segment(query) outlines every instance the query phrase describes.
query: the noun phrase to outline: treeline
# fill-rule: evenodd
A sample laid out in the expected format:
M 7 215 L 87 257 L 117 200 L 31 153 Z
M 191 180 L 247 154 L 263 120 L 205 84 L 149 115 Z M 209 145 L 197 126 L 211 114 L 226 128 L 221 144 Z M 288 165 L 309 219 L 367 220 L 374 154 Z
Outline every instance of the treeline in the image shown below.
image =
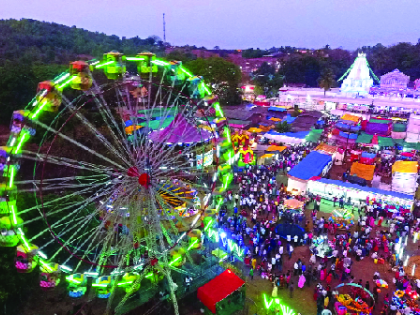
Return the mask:
M 420 43 L 414 44 L 404 42 L 387 47 L 381 44 L 373 46 L 364 46 L 354 51 L 350 51 L 339 48 L 337 49 L 331 49 L 327 46 L 320 50 L 301 49 L 286 53 L 279 54 L 278 59 L 280 66 L 277 71 L 273 65 L 262 64 L 264 65 L 254 73 L 253 80 L 261 92 L 268 92 L 272 96 L 283 84 L 302 84 L 308 87 L 330 87 L 339 86 L 341 82 L 337 82 L 352 64 L 360 51 L 367 54 L 367 59 L 371 68 L 378 78 L 382 75 L 394 70 L 398 69 L 410 77 L 411 82 L 420 77 Z
M 103 33 L 96 32 L 92 32 L 82 29 L 58 24 L 26 19 L 18 20 L 0 20 L 0 65 L 6 60 L 16 60 L 20 62 L 33 62 L 54 63 L 63 64 L 82 55 L 94 57 L 101 57 L 103 53 L 113 50 L 117 50 L 123 52 L 128 55 L 133 55 L 140 51 L 145 50 L 152 51 L 158 54 L 164 53 L 165 45 L 157 36 L 151 36 L 145 39 L 137 37 L 127 39 L 119 37 L 115 35 L 110 36 Z
M 8 124 L 13 110 L 24 108 L 33 97 L 38 83 L 44 80 L 51 79 L 66 69 L 70 61 L 82 59 L 102 58 L 103 53 L 113 50 L 118 50 L 130 56 L 142 51 L 151 51 L 160 56 L 164 55 L 165 45 L 157 36 L 151 36 L 145 39 L 134 37 L 128 39 L 97 32 L 92 32 L 79 28 L 27 19 L 17 20 L 11 19 L 9 20 L 0 20 L 0 104 L 1 108 L 0 123 Z

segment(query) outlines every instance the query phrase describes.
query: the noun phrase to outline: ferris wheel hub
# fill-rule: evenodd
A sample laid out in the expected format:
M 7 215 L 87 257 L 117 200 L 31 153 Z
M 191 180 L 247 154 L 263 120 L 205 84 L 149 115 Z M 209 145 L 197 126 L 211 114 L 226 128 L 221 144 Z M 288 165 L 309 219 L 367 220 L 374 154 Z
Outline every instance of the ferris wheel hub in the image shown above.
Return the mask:
M 127 170 L 127 175 L 131 177 L 137 177 L 138 179 L 138 183 L 142 186 L 146 188 L 148 188 L 150 183 L 150 175 L 146 173 L 142 173 L 141 175 L 136 167 L 132 167 Z

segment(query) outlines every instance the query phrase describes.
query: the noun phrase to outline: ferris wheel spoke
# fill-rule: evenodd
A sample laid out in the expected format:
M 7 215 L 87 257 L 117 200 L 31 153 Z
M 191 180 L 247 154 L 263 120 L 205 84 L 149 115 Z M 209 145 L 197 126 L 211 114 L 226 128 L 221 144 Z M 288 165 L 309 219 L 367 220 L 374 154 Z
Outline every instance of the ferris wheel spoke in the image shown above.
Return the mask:
M 52 260 L 71 242 L 74 238 L 78 236 L 81 230 L 92 220 L 93 216 L 94 215 L 89 215 L 83 224 L 68 238 L 56 252 L 52 255 L 50 259 Z M 73 220 L 68 223 L 68 224 L 72 223 Z
M 41 216 L 36 218 L 25 221 L 23 224 L 24 225 L 43 219 L 52 215 L 57 214 L 65 210 L 71 209 L 73 207 L 81 205 L 81 206 L 76 209 L 72 212 L 68 214 L 64 217 L 59 220 L 59 222 L 63 221 L 64 220 L 72 215 L 74 215 L 79 211 L 81 210 L 90 203 L 99 198 L 108 194 L 110 190 L 110 188 L 104 190 L 100 193 L 96 193 L 92 198 L 92 196 L 86 199 L 72 204 L 66 207 L 60 207 L 60 209 L 43 214 L 41 212 Z M 39 211 L 42 206 L 40 206 L 36 208 L 38 209 Z
M 34 152 L 25 150 L 22 150 L 22 155 L 21 153 L 20 158 L 31 160 L 38 162 L 46 162 L 52 164 L 69 167 L 77 169 L 90 170 L 88 171 L 97 172 L 110 174 L 116 174 L 115 169 L 102 165 L 94 164 L 87 162 L 63 157 L 55 156 L 51 154 L 43 154 L 38 152 Z
M 102 94 L 99 94 L 99 100 L 96 95 L 92 90 L 92 94 L 94 97 L 94 99 L 97 104 L 98 109 L 103 119 L 106 124 L 109 131 L 114 140 L 116 145 L 118 146 L 121 151 L 125 152 L 129 160 L 125 159 L 126 163 L 130 165 L 132 161 L 132 155 L 129 148 L 126 138 L 122 133 L 116 121 L 115 120 L 114 116 L 111 112 L 109 106 L 105 100 Z M 111 122 L 116 131 L 117 130 L 119 138 L 110 124 Z M 97 84 L 95 80 L 93 80 L 93 84 L 99 89 L 100 89 Z M 107 122 L 109 118 L 110 122 Z M 100 98 L 102 102 L 99 101 Z M 128 161 L 131 160 L 131 162 Z
M 82 195 L 103 185 L 104 184 L 95 184 L 97 185 L 92 185 L 92 186 L 74 193 L 66 195 L 62 197 L 57 198 L 53 200 L 44 202 L 42 205 L 37 205 L 30 208 L 25 209 L 16 213 L 19 215 L 21 215 L 28 212 L 33 210 L 38 209 L 38 210 L 43 207 L 48 207 L 52 206 L 57 203 L 60 203 L 60 206 L 64 205 L 61 203 L 67 199 Z
M 85 116 L 81 114 L 77 108 L 69 101 L 62 95 L 63 102 L 64 100 L 66 104 L 66 108 L 80 120 L 95 137 L 99 139 L 102 144 L 109 149 L 110 152 L 114 153 L 114 155 L 118 157 L 122 161 L 128 165 L 131 165 L 126 158 L 116 149 L 94 125 L 90 122 L 88 120 Z M 106 119 L 104 121 L 111 133 L 116 139 L 115 143 L 118 144 L 120 143 L 111 129 Z M 95 96 L 94 98 L 96 101 L 97 99 Z M 99 108 L 100 112 L 102 110 Z
M 115 166 L 119 169 L 122 170 L 127 169 L 122 166 L 122 165 L 117 163 L 97 152 L 89 148 L 75 140 L 52 128 L 41 122 L 37 120 L 33 120 L 34 123 L 40 126 L 50 132 L 54 134 L 59 136 L 64 139 L 90 153 Z
M 53 228 L 58 228 L 63 226 L 67 223 L 57 222 L 51 225 L 51 226 L 46 228 L 28 240 L 29 244 L 30 243 L 38 239 L 39 237 L 48 232 L 50 232 L 50 227 Z M 78 221 L 77 222 L 84 220 L 84 218 L 80 218 L 76 220 Z M 55 239 L 53 239 L 48 243 L 55 241 Z M 42 248 L 46 247 L 46 245 L 43 245 Z M 73 226 L 71 229 L 74 228 Z

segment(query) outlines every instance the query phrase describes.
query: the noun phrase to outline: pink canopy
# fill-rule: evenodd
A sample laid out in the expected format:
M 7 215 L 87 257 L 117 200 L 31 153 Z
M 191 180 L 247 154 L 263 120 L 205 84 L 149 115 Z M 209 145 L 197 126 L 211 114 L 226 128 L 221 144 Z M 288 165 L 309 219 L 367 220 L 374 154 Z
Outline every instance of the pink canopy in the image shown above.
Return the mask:
M 150 139 L 155 142 L 160 142 L 164 141 L 167 143 L 194 143 L 206 141 L 212 137 L 212 133 L 206 130 L 201 129 L 189 122 L 187 120 L 182 114 L 178 114 L 175 118 L 165 129 L 158 131 L 153 131 L 150 135 Z

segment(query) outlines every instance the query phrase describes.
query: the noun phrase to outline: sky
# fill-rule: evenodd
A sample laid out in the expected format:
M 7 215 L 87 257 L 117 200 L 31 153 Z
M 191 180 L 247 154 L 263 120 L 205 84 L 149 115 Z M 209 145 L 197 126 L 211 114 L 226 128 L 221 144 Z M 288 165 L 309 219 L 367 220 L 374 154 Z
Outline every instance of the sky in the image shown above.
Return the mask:
M 420 0 L 239 0 L 83 0 L 0 0 L 0 19 L 15 19 L 28 18 L 79 27 L 92 31 L 104 32 L 109 35 L 145 38 L 153 34 L 163 38 L 162 14 L 166 13 L 166 40 L 173 45 L 188 45 L 204 46 L 210 49 L 216 46 L 227 49 L 264 48 L 287 46 L 311 48 L 321 48 L 328 44 L 333 48 L 340 47 L 347 49 L 355 49 L 359 47 L 381 43 L 386 46 L 402 42 L 416 43 L 420 35 L 420 24 L 417 19 L 420 8 Z

